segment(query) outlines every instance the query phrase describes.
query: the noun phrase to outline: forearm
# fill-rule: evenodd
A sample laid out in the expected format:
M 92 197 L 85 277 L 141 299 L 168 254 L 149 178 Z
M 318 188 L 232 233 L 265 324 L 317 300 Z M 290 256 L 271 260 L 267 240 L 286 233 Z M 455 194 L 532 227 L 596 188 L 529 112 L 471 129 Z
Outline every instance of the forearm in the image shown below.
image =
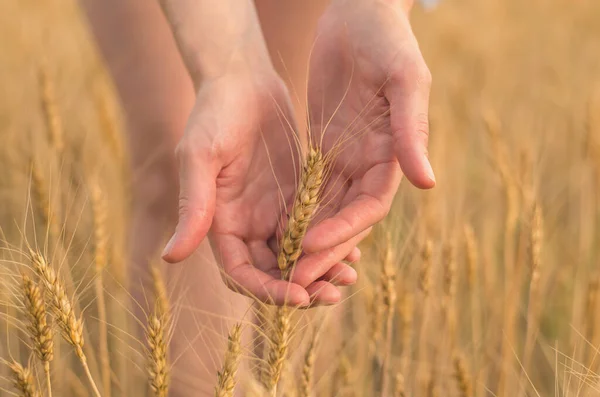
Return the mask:
M 253 0 L 159 0 L 170 25 L 182 56 L 196 87 L 198 87 L 202 80 L 216 78 L 225 73 L 251 69 L 258 72 L 271 69 L 271 64 L 254 7 Z

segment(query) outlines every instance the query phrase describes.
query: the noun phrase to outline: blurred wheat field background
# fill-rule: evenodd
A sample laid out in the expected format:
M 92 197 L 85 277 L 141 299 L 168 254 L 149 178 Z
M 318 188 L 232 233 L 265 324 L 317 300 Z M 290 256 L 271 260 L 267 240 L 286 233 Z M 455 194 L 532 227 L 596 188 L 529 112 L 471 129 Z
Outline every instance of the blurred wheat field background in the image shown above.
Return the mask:
M 169 387 L 174 395 L 234 395 L 263 396 L 600 396 L 600 122 L 600 4 L 594 1 L 446 0 L 432 12 L 415 9 L 413 26 L 433 76 L 430 153 L 439 184 L 433 191 L 419 192 L 407 183 L 402 185 L 391 213 L 363 244 L 363 259 L 356 265 L 360 278 L 341 305 L 292 313 L 292 335 L 276 395 L 262 388 L 261 375 L 278 326 L 273 309 L 254 304 L 255 314 L 234 307 L 228 314 L 195 312 L 188 301 L 173 292 L 178 279 L 165 276 L 160 267 L 143 277 L 147 288 L 140 294 L 133 293 L 140 281 L 128 277 L 128 243 L 131 178 L 120 112 L 113 89 L 75 1 L 57 0 L 42 3 L 9 0 L 0 4 L 0 128 L 2 132 L 0 187 L 0 395 L 34 396 L 49 395 L 49 382 L 54 396 L 94 396 L 85 368 L 101 396 L 166 396 Z M 51 361 L 39 351 L 49 347 L 31 338 L 31 301 L 24 297 L 23 274 L 39 283 L 51 315 L 45 316 L 54 342 Z M 57 283 L 44 281 L 43 258 L 58 275 L 75 318 L 83 317 L 83 347 L 78 354 L 78 340 L 67 342 L 60 336 L 63 323 L 77 329 L 76 322 L 61 321 L 52 298 Z M 195 367 L 176 366 L 186 353 L 201 363 Z M 211 346 L 208 358 L 194 351 L 197 342 Z M 209 375 L 208 383 L 193 383 L 199 370 Z M 49 364 L 50 382 L 46 381 L 44 356 Z M 218 292 L 223 305 L 234 301 Z M 180 346 L 178 352 L 165 352 L 172 345 Z M 176 332 L 184 323 L 186 335 Z

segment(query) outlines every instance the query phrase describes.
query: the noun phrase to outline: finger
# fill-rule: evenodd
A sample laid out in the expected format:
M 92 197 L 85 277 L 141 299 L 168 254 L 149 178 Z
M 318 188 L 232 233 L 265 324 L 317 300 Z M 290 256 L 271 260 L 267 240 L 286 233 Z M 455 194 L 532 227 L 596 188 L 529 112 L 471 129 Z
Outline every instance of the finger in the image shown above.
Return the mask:
M 402 176 L 399 164 L 395 161 L 377 164 L 365 173 L 358 186 L 357 196 L 332 217 L 324 220 L 309 230 L 303 242 L 303 247 L 306 252 L 311 253 L 318 252 L 342 244 L 383 219 L 388 213 Z
M 355 284 L 357 280 L 358 276 L 356 270 L 349 265 L 341 262 L 336 264 L 324 274 L 321 278 L 321 280 L 327 281 L 336 286 L 347 286 Z
M 205 237 L 211 225 L 215 209 L 216 189 L 216 178 L 220 168 L 216 160 L 209 151 L 193 149 L 193 146 L 186 141 L 182 141 L 178 147 L 177 154 L 180 165 L 179 169 L 180 181 L 179 210 L 179 218 L 174 234 L 165 248 L 162 256 L 165 261 L 172 263 L 180 262 L 192 254 Z
M 291 281 L 303 287 L 307 286 L 327 273 L 332 267 L 350 254 L 358 243 L 369 234 L 371 228 L 369 228 L 348 241 L 333 248 L 327 249 L 313 254 L 307 255 L 299 260 L 294 269 L 291 276 Z
M 355 263 L 360 261 L 361 257 L 362 254 L 360 249 L 357 247 L 356 246 L 344 260 L 347 262 L 351 263 Z
M 251 256 L 247 246 L 241 239 L 232 235 L 214 235 L 214 242 L 215 254 L 223 267 L 225 283 L 234 291 L 267 303 L 273 303 L 279 305 L 287 304 L 295 306 L 307 306 L 310 302 L 309 295 L 305 289 L 296 284 L 281 280 L 278 272 L 270 274 L 257 268 L 252 262 Z
M 332 305 L 338 303 L 341 299 L 341 293 L 338 288 L 329 282 L 320 280 L 315 282 L 310 285 L 306 289 L 310 296 L 312 305 Z
M 431 82 L 431 75 L 417 46 L 415 46 L 411 57 L 412 61 L 403 62 L 391 75 L 389 80 L 384 88 L 384 93 L 390 104 L 390 120 L 395 142 L 395 151 L 403 171 L 409 181 L 418 188 L 427 189 L 435 187 L 435 177 L 428 156 L 427 148 L 429 133 L 428 111 Z

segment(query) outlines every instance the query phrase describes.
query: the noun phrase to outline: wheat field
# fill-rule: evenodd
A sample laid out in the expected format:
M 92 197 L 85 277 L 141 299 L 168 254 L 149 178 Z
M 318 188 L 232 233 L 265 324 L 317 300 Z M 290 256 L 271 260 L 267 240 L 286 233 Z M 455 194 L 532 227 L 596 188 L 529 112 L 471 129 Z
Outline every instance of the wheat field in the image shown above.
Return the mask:
M 433 12 L 415 8 L 412 25 L 433 75 L 430 154 L 439 185 L 425 193 L 403 182 L 389 215 L 362 244 L 362 260 L 355 265 L 360 277 L 339 305 L 303 310 L 270 307 L 241 297 L 226 289 L 206 245 L 183 266 L 169 267 L 152 257 L 146 271 L 132 273 L 128 248 L 132 211 L 131 183 L 139 175 L 129 165 L 123 118 L 113 87 L 75 0 L 30 1 L 5 0 L 0 6 L 0 130 L 3 138 L 0 160 L 0 396 L 394 396 L 510 396 L 600 396 L 600 98 L 600 3 L 593 0 L 488 0 L 445 0 Z M 199 302 L 193 290 L 181 287 L 181 281 L 196 278 L 198 288 L 213 291 L 211 302 Z M 280 253 L 282 269 L 292 265 L 301 245 L 293 240 Z M 318 147 L 305 156 L 305 173 L 322 166 Z M 303 206 L 304 226 L 311 222 L 313 207 L 299 199 L 294 205 Z M 318 196 L 322 177 L 314 185 L 302 186 Z

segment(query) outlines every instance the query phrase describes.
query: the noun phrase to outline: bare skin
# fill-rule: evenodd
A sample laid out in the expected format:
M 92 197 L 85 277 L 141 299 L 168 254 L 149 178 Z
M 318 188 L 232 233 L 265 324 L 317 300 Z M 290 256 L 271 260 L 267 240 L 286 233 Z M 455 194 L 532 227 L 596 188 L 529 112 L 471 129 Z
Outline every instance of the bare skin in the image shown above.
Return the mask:
M 174 338 L 183 341 L 175 349 L 186 354 L 177 364 L 191 377 L 180 381 L 181 395 L 188 395 L 193 386 L 208 391 L 213 383 L 216 363 L 211 356 L 211 348 L 223 342 L 224 327 L 212 323 L 209 339 L 190 339 L 199 326 L 215 316 L 198 315 L 202 311 L 237 318 L 247 305 L 242 297 L 214 284 L 219 275 L 236 291 L 279 303 L 307 304 L 310 298 L 325 305 L 338 302 L 341 296 L 336 286 L 354 283 L 357 272 L 340 262 L 344 258 L 355 261 L 361 255 L 355 246 L 387 212 L 403 172 L 416 187 L 429 188 L 435 183 L 426 157 L 428 73 L 405 15 L 411 5 L 390 0 L 358 0 L 367 18 L 355 13 L 342 1 L 333 0 L 317 28 L 317 20 L 328 2 L 311 2 L 312 8 L 275 0 L 257 0 L 257 8 L 273 64 L 242 61 L 229 70 L 217 61 L 232 58 L 217 51 L 216 56 L 197 63 L 196 52 L 181 34 L 198 37 L 185 29 L 186 1 L 166 1 L 167 21 L 156 2 L 106 0 L 102 2 L 83 0 L 101 49 L 113 74 L 127 118 L 134 173 L 134 221 L 132 233 L 132 280 L 145 278 L 147 258 L 155 256 L 166 232 L 180 225 L 165 253 L 165 260 L 178 263 L 196 252 L 184 269 L 172 268 L 173 277 L 180 281 L 177 293 L 197 313 L 180 326 Z M 280 186 L 286 201 L 293 197 L 293 172 L 282 116 L 301 131 L 306 109 L 302 105 L 306 100 L 312 113 L 330 116 L 351 81 L 350 92 L 329 128 L 324 142 L 327 150 L 358 116 L 366 130 L 358 142 L 342 152 L 334 166 L 337 177 L 331 182 L 333 191 L 341 191 L 323 213 L 333 217 L 320 223 L 308 233 L 304 248 L 309 254 L 300 262 L 292 284 L 279 281 L 272 250 L 268 248 L 284 210 L 278 199 Z M 351 153 L 373 147 L 373 153 L 361 153 L 368 161 L 358 164 Z M 371 96 L 377 99 L 373 111 L 365 115 L 361 112 Z M 270 168 L 275 160 L 279 186 L 273 184 L 273 174 L 259 171 Z M 312 43 L 315 43 L 310 79 L 306 72 Z M 207 234 L 223 272 L 214 265 Z M 323 131 L 323 127 L 313 115 L 311 126 L 314 131 Z M 261 38 L 254 41 L 253 53 L 261 52 Z M 357 52 L 366 54 L 361 65 L 353 60 Z M 331 81 L 324 98 L 323 81 Z M 362 31 L 374 32 L 369 42 Z M 315 31 L 320 32 L 316 44 L 313 39 Z M 304 89 L 309 81 L 308 97 Z M 416 77 L 417 87 L 410 85 Z

